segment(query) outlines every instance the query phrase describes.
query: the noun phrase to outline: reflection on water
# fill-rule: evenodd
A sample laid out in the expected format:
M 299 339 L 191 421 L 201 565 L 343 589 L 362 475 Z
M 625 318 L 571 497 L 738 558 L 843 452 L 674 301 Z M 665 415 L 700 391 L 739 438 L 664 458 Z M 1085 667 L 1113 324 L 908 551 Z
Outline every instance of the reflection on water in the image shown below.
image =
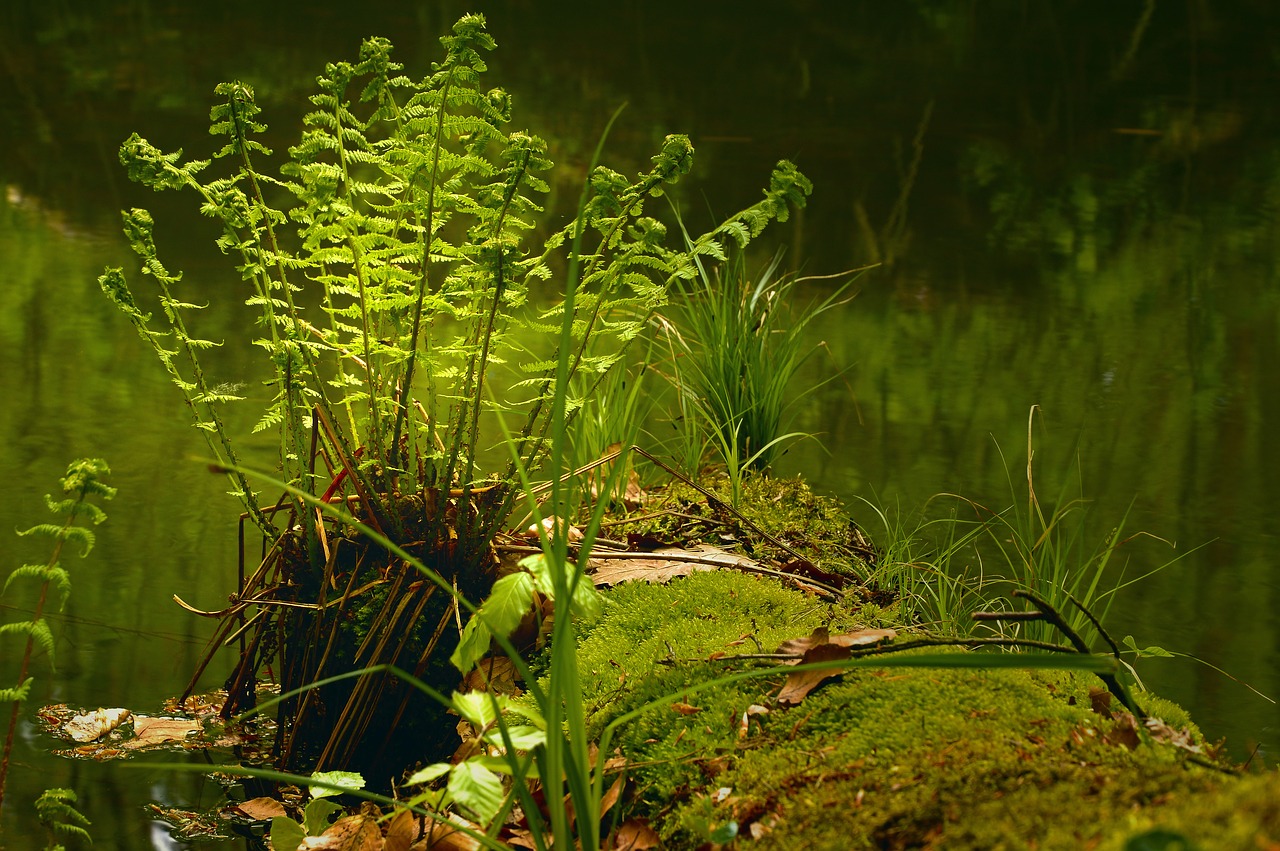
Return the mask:
M 815 381 L 837 363 L 852 369 L 805 400 L 796 427 L 821 434 L 826 450 L 796 443 L 781 467 L 805 472 L 821 489 L 915 509 L 937 492 L 959 493 L 996 508 L 1011 503 L 1023 472 L 1029 408 L 1042 408 L 1036 471 L 1047 495 L 1076 471 L 1091 499 L 1091 532 L 1101 540 L 1133 501 L 1129 526 L 1177 542 L 1176 552 L 1151 539 L 1126 544 L 1126 579 L 1201 545 L 1164 573 L 1123 591 L 1109 616 L 1113 631 L 1205 659 L 1269 694 L 1280 694 L 1276 566 L 1280 409 L 1276 280 L 1280 158 L 1272 103 L 1278 58 L 1262 36 L 1277 20 L 1267 3 L 1222 14 L 1214 3 L 1160 5 L 1144 24 L 1135 11 L 1076 2 L 1036 5 L 929 0 L 906 4 L 792 2 L 788 10 L 711 10 L 658 1 L 551 14 L 511 0 L 480 4 L 499 43 L 491 78 L 514 91 L 518 118 L 549 141 L 563 168 L 551 207 L 573 198 L 600 125 L 621 100 L 631 104 L 610 141 L 611 161 L 636 172 L 665 132 L 689 131 L 698 149 L 694 178 L 677 196 L 688 215 L 745 207 L 775 160 L 793 157 L 817 184 L 811 207 L 784 234 L 793 258 L 818 275 L 892 256 L 893 265 L 863 276 L 859 299 L 819 328 L 831 352 L 810 361 Z M 120 491 L 90 559 L 72 564 L 73 590 L 58 636 L 58 674 L 41 673 L 34 700 L 151 708 L 184 685 L 210 629 L 169 602 L 172 593 L 211 609 L 233 589 L 235 504 L 193 458 L 202 452 L 177 395 L 95 283 L 103 266 L 134 263 L 117 233 L 119 208 L 144 203 L 154 208 L 171 268 L 185 269 L 193 300 L 215 302 L 201 317 L 203 337 L 237 342 L 249 335 L 247 313 L 217 291 L 228 279 L 207 223 L 185 204 L 128 186 L 114 160 L 114 146 L 134 129 L 166 149 L 208 150 L 203 128 L 213 83 L 238 75 L 256 84 L 277 149 L 290 143 L 310 80 L 328 60 L 350 57 L 368 33 L 395 37 L 398 57 L 420 72 L 461 4 L 419 4 L 411 13 L 235 3 L 218 5 L 12 4 L 0 15 L 0 124 L 7 140 L 0 211 L 0 471 L 0 513 L 18 527 L 43 520 L 41 498 L 74 456 L 105 456 Z M 23 802 L 48 783 L 77 788 L 101 849 L 146 847 L 145 800 L 193 808 L 211 804 L 217 791 L 196 778 L 48 759 L 38 739 L 20 742 L 5 819 L 9 837 L 35 829 Z M 1142 670 L 1147 682 L 1190 708 L 1212 736 L 1228 736 L 1235 754 L 1280 744 L 1277 709 L 1211 669 L 1185 660 L 1152 660 Z M 234 415 L 247 433 L 265 396 L 252 350 L 229 344 L 210 361 L 213 383 L 242 388 L 254 399 Z M 41 557 L 10 542 L 13 564 Z M 0 672 L 11 678 L 12 655 L 4 652 Z

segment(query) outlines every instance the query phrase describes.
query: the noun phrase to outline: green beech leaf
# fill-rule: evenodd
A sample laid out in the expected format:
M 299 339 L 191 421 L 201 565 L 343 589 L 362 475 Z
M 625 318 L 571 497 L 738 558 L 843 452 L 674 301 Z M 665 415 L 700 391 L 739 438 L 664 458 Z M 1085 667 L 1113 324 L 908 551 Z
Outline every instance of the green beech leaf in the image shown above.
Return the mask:
M 464 628 L 458 646 L 449 659 L 463 674 L 469 672 L 475 664 L 487 654 L 492 636 L 498 634 L 505 638 L 512 634 L 532 605 L 533 577 L 523 571 L 500 578 L 494 585 L 491 594 L 483 603 Z
M 501 780 L 497 774 L 476 762 L 468 761 L 455 766 L 451 772 L 448 788 L 450 796 L 454 801 L 470 810 L 482 824 L 486 824 L 494 818 L 503 801 L 503 789 Z
M 297 849 L 304 840 L 307 834 L 304 827 L 286 816 L 275 816 L 271 821 L 270 836 L 272 847 L 276 849 Z
M 345 771 L 325 771 L 312 774 L 312 781 L 319 781 L 330 786 L 312 785 L 309 789 L 311 796 L 316 799 L 338 795 L 345 790 L 356 790 L 365 788 L 366 782 L 360 773 Z M 337 789 L 328 786 L 342 787 Z
M 450 772 L 453 767 L 450 763 L 435 763 L 418 770 L 406 781 L 406 785 L 416 785 L 429 783 Z
M 307 836 L 319 836 L 330 826 L 333 815 L 342 811 L 343 807 L 335 802 L 327 799 L 316 799 L 309 802 L 304 811 L 304 823 Z

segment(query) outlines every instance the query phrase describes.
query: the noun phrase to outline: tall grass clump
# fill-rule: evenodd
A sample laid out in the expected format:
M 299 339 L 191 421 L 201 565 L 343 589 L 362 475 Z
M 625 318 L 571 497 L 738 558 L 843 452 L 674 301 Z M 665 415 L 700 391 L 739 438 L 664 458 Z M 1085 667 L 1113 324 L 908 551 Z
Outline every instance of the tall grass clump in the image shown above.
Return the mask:
M 955 510 L 946 516 L 929 519 L 909 515 L 899 506 L 882 506 L 870 499 L 858 498 L 867 510 L 866 530 L 877 543 L 877 556 L 873 570 L 866 580 L 869 585 L 893 593 L 894 605 L 908 623 L 918 624 L 941 636 L 965 636 L 973 633 L 974 625 L 971 615 L 980 609 L 991 608 L 994 602 L 976 543 L 984 533 L 983 529 L 959 520 Z
M 1016 586 L 1033 592 L 1062 613 L 1069 626 L 1088 641 L 1099 637 L 1096 621 L 1104 621 L 1117 593 L 1125 587 L 1168 567 L 1183 556 L 1167 561 L 1139 577 L 1126 578 L 1123 565 L 1117 574 L 1113 563 L 1122 547 L 1139 537 L 1157 538 L 1149 533 L 1126 531 L 1127 510 L 1103 536 L 1095 533 L 1080 478 L 1067 476 L 1049 503 L 1044 501 L 1037 489 L 1034 430 L 1037 407 L 1032 407 L 1028 418 L 1025 468 L 1021 477 L 1006 463 L 1005 468 L 1012 501 L 1005 509 L 996 511 L 963 496 L 948 495 L 973 509 L 975 520 L 954 520 L 968 528 L 960 537 L 972 541 L 978 553 L 986 552 L 993 563 L 991 571 Z M 1029 621 L 1016 626 L 1023 636 L 1035 640 L 1048 640 L 1055 628 L 1045 621 Z
M 680 282 L 679 299 L 664 312 L 669 319 L 664 325 L 672 352 L 672 380 L 687 409 L 694 411 L 704 429 L 686 431 L 686 436 L 696 443 L 708 442 L 725 465 L 732 483 L 740 483 L 741 473 L 766 471 L 784 442 L 803 435 L 797 432 L 784 433 L 788 409 L 817 386 L 793 395 L 791 384 L 803 365 L 820 345 L 812 339 L 810 325 L 822 314 L 846 302 L 847 284 L 808 304 L 797 305 L 799 276 L 781 273 L 781 251 L 753 276 L 749 271 L 744 251 L 732 250 L 721 265 L 714 266 L 695 255 L 696 276 Z
M 445 54 L 423 78 L 406 76 L 386 38 L 366 39 L 356 60 L 326 64 L 301 136 L 281 164 L 261 140 L 266 129 L 251 87 L 238 81 L 219 84 L 209 130 L 222 144 L 207 160 L 162 151 L 135 133 L 119 151 L 131 179 L 156 191 L 182 190 L 212 222 L 217 245 L 234 259 L 238 296 L 257 312 L 256 345 L 270 364 L 272 396 L 254 430 L 273 433 L 283 493 L 255 493 L 222 409 L 239 402 L 208 369 L 202 356 L 214 343 L 198 335 L 199 299 L 181 294 L 188 283 L 163 263 L 151 213 L 138 207 L 124 212 L 125 233 L 153 287 L 156 310 L 146 310 L 121 269 L 107 269 L 99 282 L 157 356 L 183 395 L 194 425 L 264 540 L 259 561 L 242 564 L 241 588 L 231 608 L 202 613 L 219 619 L 218 641 L 239 637 L 241 658 L 229 681 L 228 716 L 253 704 L 258 681 L 274 670 L 283 691 L 298 695 L 283 703 L 273 755 L 278 767 L 393 771 L 416 720 L 439 730 L 445 725 L 384 671 L 309 691 L 302 687 L 352 671 L 400 665 L 437 684 L 453 676 L 448 660 L 459 644 L 460 599 L 486 599 L 501 579 L 492 541 L 522 499 L 522 480 L 566 459 L 555 425 L 560 408 L 568 420 L 608 375 L 670 291 L 698 274 L 700 260 L 724 257 L 727 243 L 739 248 L 805 200 L 812 186 L 791 162 L 778 163 L 763 198 L 708 233 L 671 249 L 664 224 L 645 214 L 645 206 L 690 169 L 694 149 L 685 135 L 668 136 L 646 170 L 633 177 L 593 164 L 575 217 L 540 241 L 534 239 L 551 164 L 543 139 L 512 127 L 513 103 L 507 92 L 481 84 L 493 42 L 480 15 L 465 15 L 441 41 Z M 494 424 L 510 423 L 511 461 L 486 470 L 482 453 L 508 439 Z M 379 537 L 362 537 L 323 506 L 337 506 Z M 513 386 L 494 391 L 497 366 L 518 376 Z

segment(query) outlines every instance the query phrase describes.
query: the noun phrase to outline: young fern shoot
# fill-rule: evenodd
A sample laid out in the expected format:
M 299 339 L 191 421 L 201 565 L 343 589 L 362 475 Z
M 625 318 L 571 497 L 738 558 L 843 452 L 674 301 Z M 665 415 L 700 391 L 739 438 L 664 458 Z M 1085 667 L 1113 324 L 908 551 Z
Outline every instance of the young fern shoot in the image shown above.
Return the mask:
M 28 580 L 40 583 L 31 620 L 0 624 L 0 635 L 13 634 L 26 636 L 16 685 L 0 689 L 0 701 L 11 703 L 9 723 L 0 764 L 0 807 L 3 806 L 5 785 L 21 706 L 28 696 L 33 680 L 28 674 L 32 657 L 37 646 L 47 655 L 51 668 L 54 662 L 54 640 L 44 615 L 47 608 L 56 605 L 60 610 L 70 593 L 70 576 L 60 562 L 64 546 L 68 541 L 79 545 L 81 558 L 87 556 L 96 542 L 92 529 L 76 523 L 84 515 L 95 526 L 105 521 L 106 515 L 98 505 L 89 501 L 90 496 L 109 501 L 117 491 L 100 480 L 111 472 L 102 459 L 80 459 L 70 464 L 61 482 L 65 498 L 58 501 L 46 495 L 46 503 L 50 511 L 63 518 L 61 523 L 40 524 L 19 532 L 19 536 L 36 535 L 53 541 L 50 558 L 43 564 L 24 564 L 11 572 L 4 584 L 5 593 L 16 580 Z

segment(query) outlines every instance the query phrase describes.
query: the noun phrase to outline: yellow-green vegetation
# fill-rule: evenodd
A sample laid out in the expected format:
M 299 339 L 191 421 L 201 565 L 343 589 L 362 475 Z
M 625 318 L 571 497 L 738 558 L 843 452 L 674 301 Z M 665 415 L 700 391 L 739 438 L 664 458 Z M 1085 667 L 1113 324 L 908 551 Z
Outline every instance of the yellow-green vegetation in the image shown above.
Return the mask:
M 719 504 L 712 504 L 703 493 L 681 482 L 673 482 L 646 508 L 646 517 L 619 527 L 627 532 L 648 534 L 671 544 L 708 543 L 717 546 L 740 545 L 747 555 L 756 555 L 756 549 L 768 546 L 759 533 L 774 537 L 823 570 L 848 576 L 865 578 L 870 570 L 866 560 L 871 553 L 866 540 L 837 500 L 817 494 L 801 478 L 777 479 L 765 476 L 749 476 L 743 479 L 741 504 L 735 509 L 730 508 L 730 482 L 723 472 L 704 477 L 699 484 L 719 498 Z
M 699 574 L 662 586 L 627 584 L 607 594 L 605 615 L 580 643 L 579 662 L 593 731 L 617 716 L 669 693 L 674 698 L 623 727 L 616 741 L 629 761 L 636 790 L 632 814 L 649 816 L 671 847 L 689 847 L 738 834 L 741 847 L 868 848 L 1124 848 L 1127 838 L 1154 827 L 1182 833 L 1203 849 L 1270 847 L 1280 836 L 1280 781 L 1272 774 L 1242 779 L 1192 761 L 1191 749 L 1212 750 L 1181 708 L 1146 692 L 1139 696 L 1146 711 L 1166 724 L 1165 732 L 1139 738 L 1127 717 L 1100 706 L 1098 681 L 1086 675 L 1054 671 L 917 669 L 852 671 L 785 710 L 772 701 L 787 672 L 778 675 L 681 694 L 681 690 L 750 664 L 712 655 L 772 652 L 783 639 L 802 637 L 819 625 L 834 631 L 887 625 L 883 610 L 828 605 L 767 578 L 720 572 Z

